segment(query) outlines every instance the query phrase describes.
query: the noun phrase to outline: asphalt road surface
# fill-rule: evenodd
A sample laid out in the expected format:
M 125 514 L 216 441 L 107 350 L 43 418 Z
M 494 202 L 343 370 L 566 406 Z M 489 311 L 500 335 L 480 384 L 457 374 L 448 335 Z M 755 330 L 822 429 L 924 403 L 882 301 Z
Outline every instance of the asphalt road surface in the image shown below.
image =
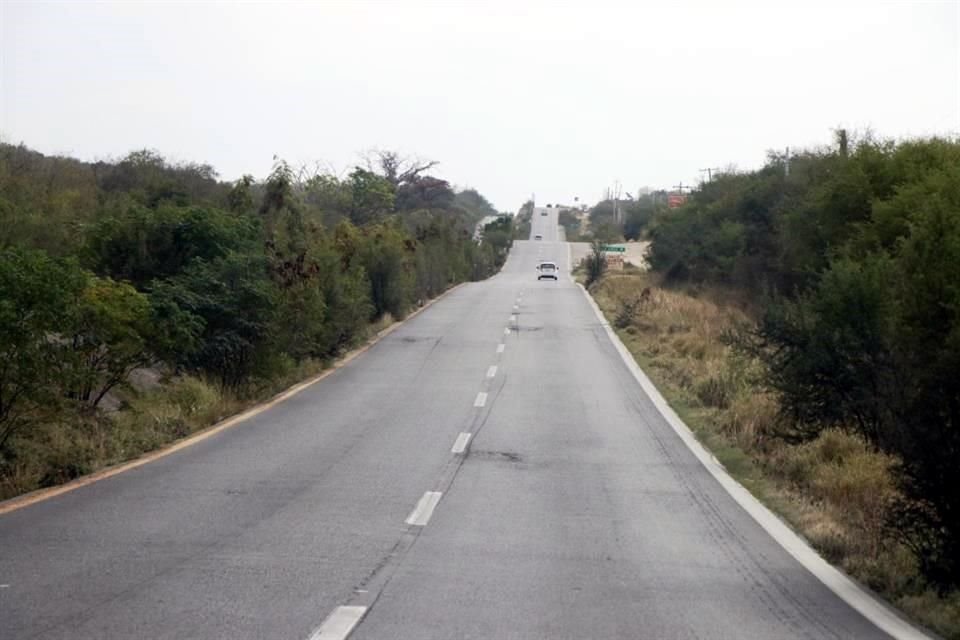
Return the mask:
M 535 280 L 538 259 L 567 264 L 567 245 L 557 242 L 556 213 L 534 214 L 532 232 L 544 240 L 518 242 L 501 275 L 458 288 L 332 376 L 250 420 L 160 460 L 65 494 L 0 516 L 0 639 L 262 638 L 298 640 L 345 637 L 369 639 L 466 638 L 834 639 L 886 637 L 780 548 L 705 471 L 634 382 L 580 290 L 564 273 L 559 282 Z

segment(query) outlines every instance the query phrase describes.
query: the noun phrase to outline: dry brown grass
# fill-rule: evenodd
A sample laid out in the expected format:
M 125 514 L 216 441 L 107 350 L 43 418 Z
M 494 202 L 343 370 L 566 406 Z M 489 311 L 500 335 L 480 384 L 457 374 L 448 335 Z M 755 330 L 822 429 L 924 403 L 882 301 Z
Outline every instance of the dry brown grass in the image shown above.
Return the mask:
M 368 335 L 371 337 L 388 328 L 396 322 L 393 316 L 388 312 L 383 314 L 380 318 L 370 325 L 368 329 Z
M 58 485 L 109 466 L 133 459 L 212 425 L 319 373 L 332 364 L 327 361 L 309 359 L 298 363 L 288 360 L 277 360 L 270 379 L 254 379 L 240 389 L 227 389 L 194 376 L 175 377 L 147 390 L 128 389 L 118 393 L 118 408 L 114 411 L 83 414 L 65 412 L 55 420 L 36 425 L 28 432 L 16 436 L 11 449 L 16 451 L 16 458 L 4 460 L 0 472 L 0 501 L 38 489 Z M 372 339 L 397 321 L 389 314 L 368 326 L 358 345 Z
M 825 430 L 815 441 L 792 446 L 776 436 L 783 426 L 776 395 L 763 388 L 763 364 L 738 354 L 724 338 L 752 322 L 742 303 L 724 292 L 665 290 L 652 274 L 636 273 L 610 273 L 590 289 L 607 318 L 612 318 L 624 342 L 666 396 L 731 472 L 788 520 L 826 558 L 872 588 L 920 622 L 948 638 L 960 638 L 960 594 L 942 597 L 924 587 L 913 558 L 886 525 L 889 511 L 898 495 L 893 473 L 897 460 L 881 453 L 856 436 L 838 429 Z M 650 288 L 642 303 L 637 302 L 644 288 Z
M 746 449 L 765 442 L 771 429 L 777 425 L 778 406 L 772 394 L 757 388 L 756 380 L 763 374 L 759 363 L 738 357 L 724 339 L 728 332 L 749 322 L 749 318 L 737 306 L 724 306 L 703 297 L 696 298 L 681 292 L 660 288 L 652 276 L 637 273 L 608 275 L 592 292 L 602 309 L 611 317 L 625 314 L 624 308 L 635 310 L 624 329 L 633 350 L 639 351 L 648 366 L 656 369 L 661 377 L 690 396 L 692 401 L 702 407 L 716 410 L 716 427 Z M 646 287 L 650 292 L 645 302 L 636 306 L 631 304 Z
M 216 387 L 194 377 L 181 377 L 155 389 L 139 393 L 129 393 L 122 410 L 94 415 L 70 415 L 46 424 L 38 425 L 16 443 L 17 459 L 0 477 L 0 499 L 11 497 L 39 488 L 54 486 L 111 465 L 133 458 L 190 434 L 240 410 L 245 404 L 231 394 L 226 394 Z

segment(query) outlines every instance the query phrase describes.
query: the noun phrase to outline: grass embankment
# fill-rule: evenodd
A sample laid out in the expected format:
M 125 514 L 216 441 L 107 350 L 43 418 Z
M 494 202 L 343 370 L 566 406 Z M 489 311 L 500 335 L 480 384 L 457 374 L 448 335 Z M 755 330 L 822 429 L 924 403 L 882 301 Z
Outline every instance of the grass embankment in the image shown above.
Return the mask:
M 949 639 L 960 639 L 960 592 L 941 596 L 926 586 L 909 551 L 885 524 L 897 491 L 892 473 L 896 460 L 868 446 L 863 440 L 839 430 L 824 431 L 814 442 L 792 445 L 777 437 L 780 416 L 777 398 L 764 388 L 762 365 L 735 352 L 723 338 L 751 322 L 744 306 L 720 292 L 671 290 L 661 287 L 655 275 L 630 270 L 621 274 L 609 274 L 590 289 L 595 299 L 637 361 L 700 440 L 711 449 L 731 474 L 766 504 L 780 514 L 829 561 L 862 582 L 917 621 Z
M 39 489 L 55 486 L 108 467 L 132 460 L 189 436 L 267 400 L 294 385 L 321 373 L 337 361 L 307 360 L 290 366 L 270 380 L 258 380 L 238 389 L 227 388 L 199 377 L 187 375 L 170 377 L 148 390 L 138 391 L 128 386 L 116 393 L 121 407 L 113 412 L 92 412 L 82 416 L 67 416 L 36 425 L 30 433 L 20 437 L 16 443 L 17 459 L 0 478 L 0 501 Z M 387 314 L 368 327 L 365 338 L 354 345 L 357 349 L 374 339 L 379 333 L 394 323 L 393 317 Z

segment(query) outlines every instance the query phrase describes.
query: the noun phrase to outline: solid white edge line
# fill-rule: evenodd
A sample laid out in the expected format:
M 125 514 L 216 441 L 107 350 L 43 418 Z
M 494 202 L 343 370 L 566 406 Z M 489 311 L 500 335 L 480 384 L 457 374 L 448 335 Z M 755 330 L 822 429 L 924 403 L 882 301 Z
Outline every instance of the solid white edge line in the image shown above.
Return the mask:
M 578 285 L 617 351 L 633 376 L 661 414 L 699 461 L 743 509 L 792 556 L 835 594 L 877 627 L 898 640 L 931 639 L 933 638 L 903 618 L 888 606 L 825 560 L 777 516 L 761 503 L 745 488 L 727 473 L 725 469 L 709 451 L 698 441 L 689 428 L 677 415 L 647 376 L 639 367 L 633 357 L 607 322 L 598 306 L 586 290 Z
M 503 353 L 505 349 L 505 344 L 501 343 L 502 344 L 498 344 L 496 351 L 498 353 Z
M 345 640 L 356 626 L 362 619 L 366 613 L 368 608 L 364 606 L 339 606 L 331 613 L 316 631 L 312 634 L 308 640 Z
M 496 376 L 497 371 L 498 367 L 496 365 L 492 365 L 488 368 L 486 376 L 488 378 L 492 378 Z
M 451 450 L 451 453 L 456 454 L 462 454 L 465 450 L 468 443 L 471 437 L 471 433 L 461 432 L 456 439 L 454 444 Z
M 406 525 L 425 526 L 429 521 L 442 495 L 442 492 L 427 491 L 419 500 L 416 506 L 406 520 Z
M 487 399 L 487 392 L 478 392 L 474 403 L 474 407 L 484 407 Z

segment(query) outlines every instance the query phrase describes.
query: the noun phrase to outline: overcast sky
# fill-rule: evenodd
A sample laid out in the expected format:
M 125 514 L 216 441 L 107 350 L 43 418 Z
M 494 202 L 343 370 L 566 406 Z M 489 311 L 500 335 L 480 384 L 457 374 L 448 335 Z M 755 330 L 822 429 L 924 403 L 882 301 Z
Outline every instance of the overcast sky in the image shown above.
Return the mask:
M 133 149 L 153 148 L 176 160 L 211 163 L 226 180 L 248 173 L 264 178 L 275 154 L 293 163 L 319 161 L 340 171 L 349 170 L 364 149 L 385 148 L 442 162 L 436 173 L 456 185 L 477 187 L 501 210 L 514 210 L 533 192 L 539 203 L 598 199 L 616 179 L 630 192 L 641 186 L 666 187 L 699 179 L 698 169 L 734 164 L 743 170 L 761 165 L 768 149 L 826 144 L 838 125 L 893 137 L 960 133 L 960 16 L 957 2 L 780 3 L 658 2 L 629 8 L 598 2 L 562 3 L 332 3 L 249 4 L 32 2 L 0 1 L 0 140 L 87 159 L 118 157 Z

